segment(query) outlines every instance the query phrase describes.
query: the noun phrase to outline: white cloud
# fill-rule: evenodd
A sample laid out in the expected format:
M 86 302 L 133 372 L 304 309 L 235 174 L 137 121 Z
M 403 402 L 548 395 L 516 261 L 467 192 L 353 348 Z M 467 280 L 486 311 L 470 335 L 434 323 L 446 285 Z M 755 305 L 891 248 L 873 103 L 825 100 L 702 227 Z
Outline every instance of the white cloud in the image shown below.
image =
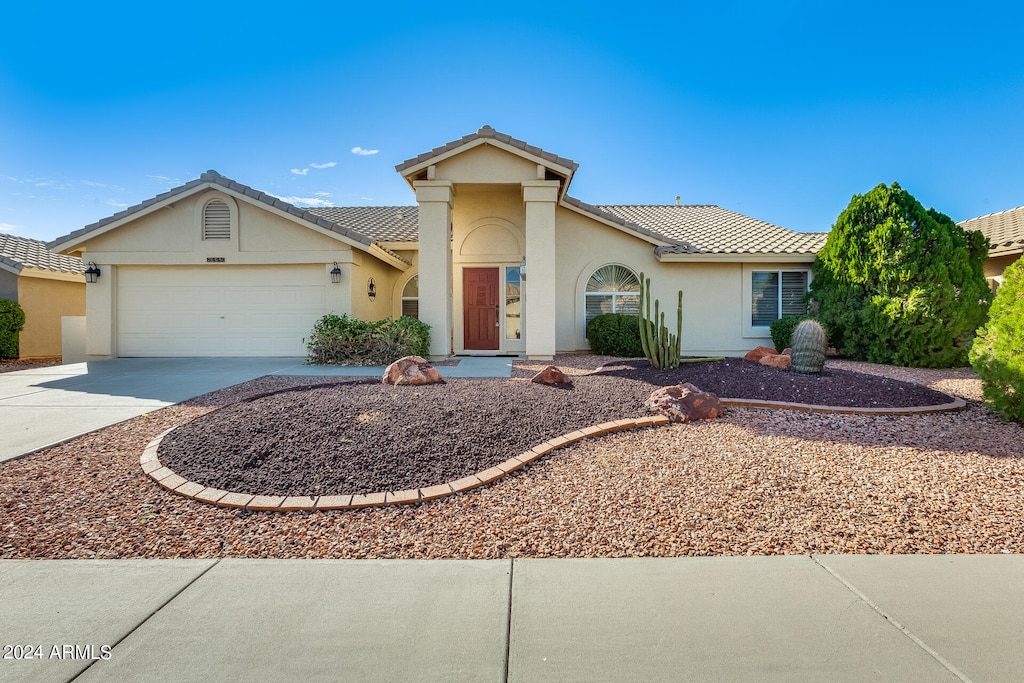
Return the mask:
M 12 224 L 4 223 L 0 223 L 0 232 L 12 232 L 18 229 L 18 227 Z
M 88 180 L 81 180 L 80 182 L 84 185 L 91 187 L 95 187 L 99 188 L 115 190 L 119 191 L 123 191 L 125 188 L 116 185 L 100 183 Z
M 366 149 L 356 146 L 351 149 L 351 153 L 362 156 L 374 155 L 379 153 L 379 150 L 375 149 Z
M 300 207 L 329 207 L 334 205 L 329 201 L 320 197 L 278 196 L 280 195 L 272 195 L 281 200 Z
M 307 168 L 300 169 L 292 168 L 290 173 L 294 174 L 304 176 L 308 173 L 309 169 Z
M 336 166 L 338 162 L 330 161 L 332 162 L 321 163 L 323 164 L 311 163 L 309 166 L 313 168 L 318 169 L 330 168 Z
M 127 208 L 130 204 L 119 202 L 112 201 L 108 201 L 104 204 L 117 208 Z
M 313 194 L 318 197 L 327 198 L 331 196 L 331 194 L 327 192 L 314 192 Z

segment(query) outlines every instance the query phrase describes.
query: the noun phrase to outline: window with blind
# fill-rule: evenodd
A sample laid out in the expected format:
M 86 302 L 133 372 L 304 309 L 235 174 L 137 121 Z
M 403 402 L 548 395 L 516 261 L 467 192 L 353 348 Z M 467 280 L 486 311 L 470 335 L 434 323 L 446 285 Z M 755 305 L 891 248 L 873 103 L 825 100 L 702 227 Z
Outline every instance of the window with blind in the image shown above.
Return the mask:
M 203 210 L 203 240 L 226 240 L 231 238 L 231 214 L 229 206 L 223 200 L 215 199 L 207 203 Z
M 406 284 L 403 289 L 401 300 L 401 315 L 418 319 L 418 274 L 410 279 Z
M 627 267 L 619 265 L 607 265 L 596 270 L 588 282 L 585 293 L 585 326 L 596 316 L 606 313 L 620 313 L 630 315 L 639 315 L 639 302 L 640 282 L 636 274 Z
M 755 327 L 768 327 L 776 320 L 784 316 L 806 314 L 807 307 L 803 297 L 808 290 L 809 270 L 795 270 L 793 271 L 753 271 L 751 282 L 752 300 L 751 325 Z

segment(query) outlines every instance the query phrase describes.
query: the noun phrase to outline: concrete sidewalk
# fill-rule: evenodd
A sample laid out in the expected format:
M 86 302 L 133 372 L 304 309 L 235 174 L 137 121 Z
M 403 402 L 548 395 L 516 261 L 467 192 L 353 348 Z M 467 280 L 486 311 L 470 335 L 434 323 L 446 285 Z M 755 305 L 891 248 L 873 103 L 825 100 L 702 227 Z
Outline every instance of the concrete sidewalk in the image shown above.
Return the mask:
M 573 560 L 416 561 L 212 560 L 178 561 L 0 561 L 0 643 L 23 648 L 15 659 L 0 659 L 0 679 L 24 681 L 311 680 L 340 681 L 632 681 L 636 680 L 809 681 L 981 681 L 1020 680 L 1024 667 L 1024 581 L 1024 556 L 847 556 Z M 25 645 L 42 658 L 25 659 Z
M 0 419 L 4 437 L 0 442 L 0 461 L 49 447 L 106 426 L 219 389 L 270 374 L 312 376 L 382 376 L 384 367 L 310 366 L 295 358 L 120 358 L 108 360 L 0 373 Z M 473 357 L 461 358 L 458 366 L 442 366 L 437 369 L 444 377 L 509 377 L 513 358 Z

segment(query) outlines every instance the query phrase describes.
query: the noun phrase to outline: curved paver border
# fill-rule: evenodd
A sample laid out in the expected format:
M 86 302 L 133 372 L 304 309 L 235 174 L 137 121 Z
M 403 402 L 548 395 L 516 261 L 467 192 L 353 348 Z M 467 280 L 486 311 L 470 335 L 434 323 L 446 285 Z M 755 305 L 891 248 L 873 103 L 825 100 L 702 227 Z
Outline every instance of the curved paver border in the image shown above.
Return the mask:
M 150 442 L 143 451 L 140 461 L 143 471 L 163 488 L 191 499 L 224 507 L 260 511 L 304 511 L 354 509 L 394 504 L 411 504 L 433 500 L 476 488 L 493 482 L 551 452 L 581 440 L 623 430 L 667 425 L 670 421 L 664 414 L 638 418 L 629 418 L 588 427 L 555 437 L 491 468 L 448 483 L 402 491 L 322 496 L 263 496 L 222 490 L 187 480 L 163 465 L 158 459 L 158 448 L 164 437 L 175 428 L 168 429 Z M 929 406 L 898 408 L 851 408 L 772 401 L 720 398 L 721 403 L 726 406 L 793 410 L 811 413 L 874 415 L 917 415 L 962 410 L 966 407 L 966 401 L 954 397 L 951 403 Z
M 666 425 L 670 420 L 662 414 L 644 417 L 612 421 L 574 431 L 551 439 L 495 466 L 475 474 L 439 485 L 401 491 L 321 496 L 265 496 L 225 491 L 187 480 L 163 465 L 158 459 L 158 448 L 163 439 L 173 428 L 164 432 L 151 441 L 144 450 L 140 460 L 143 471 L 165 489 L 192 499 L 223 507 L 240 508 L 256 511 L 301 511 L 355 509 L 393 504 L 411 504 L 438 499 L 491 483 L 551 452 L 581 440 L 623 430 Z

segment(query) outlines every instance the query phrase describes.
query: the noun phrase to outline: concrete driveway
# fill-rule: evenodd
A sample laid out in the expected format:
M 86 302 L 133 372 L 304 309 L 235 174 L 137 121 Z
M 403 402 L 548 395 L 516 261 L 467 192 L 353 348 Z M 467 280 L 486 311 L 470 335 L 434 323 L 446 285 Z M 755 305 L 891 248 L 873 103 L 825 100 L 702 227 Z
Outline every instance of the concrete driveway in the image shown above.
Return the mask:
M 219 389 L 270 374 L 314 376 L 381 376 L 383 369 L 379 367 L 306 366 L 301 358 L 266 357 L 262 358 L 123 358 L 0 373 L 0 424 L 3 428 L 0 444 L 0 462 L 49 447 L 109 425 Z M 449 377 L 481 377 L 510 376 L 512 358 L 465 358 L 456 366 L 438 368 L 442 375 Z

